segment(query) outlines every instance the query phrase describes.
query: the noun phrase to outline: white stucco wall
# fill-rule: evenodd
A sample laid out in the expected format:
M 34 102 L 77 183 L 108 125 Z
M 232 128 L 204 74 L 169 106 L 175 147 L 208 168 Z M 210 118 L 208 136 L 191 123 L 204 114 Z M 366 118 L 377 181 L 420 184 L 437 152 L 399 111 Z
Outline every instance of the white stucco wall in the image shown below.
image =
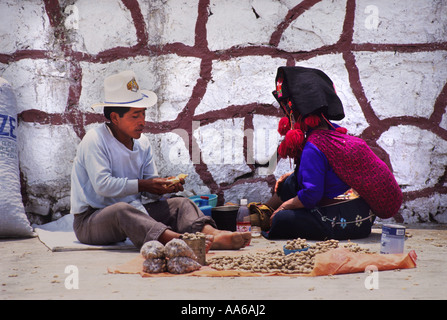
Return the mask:
M 161 175 L 189 174 L 185 189 L 198 193 L 214 192 L 220 194 L 220 201 L 235 202 L 244 197 L 252 201 L 266 201 L 271 193 L 275 178 L 290 169 L 289 160 L 281 160 L 277 165 L 274 156 L 278 142 L 277 123 L 281 114 L 275 107 L 272 91 L 277 67 L 284 65 L 299 65 L 323 69 L 332 79 L 345 108 L 346 118 L 340 122 L 352 134 L 362 137 L 391 166 L 404 194 L 404 202 L 397 220 L 401 222 L 447 222 L 447 85 L 447 1 L 331 0 L 311 1 L 279 0 L 105 0 L 93 1 L 81 0 L 56 2 L 0 0 L 0 75 L 11 83 L 17 95 L 19 119 L 19 154 L 25 205 L 28 212 L 55 218 L 68 211 L 71 166 L 77 146 L 85 131 L 104 120 L 90 109 L 90 105 L 102 99 L 103 78 L 123 69 L 132 69 L 138 74 L 140 87 L 154 90 L 160 99 L 158 105 L 147 112 L 146 134 L 157 150 L 156 154 Z

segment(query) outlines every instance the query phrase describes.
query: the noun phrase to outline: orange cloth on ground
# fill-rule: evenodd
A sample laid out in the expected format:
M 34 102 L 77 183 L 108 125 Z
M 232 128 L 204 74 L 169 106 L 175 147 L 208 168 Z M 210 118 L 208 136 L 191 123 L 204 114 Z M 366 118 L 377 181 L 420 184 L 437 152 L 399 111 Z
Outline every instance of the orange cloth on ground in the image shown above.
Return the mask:
M 379 271 L 399 269 L 415 268 L 417 256 L 414 250 L 411 251 L 407 254 L 369 254 L 355 253 L 343 248 L 338 248 L 315 256 L 315 265 L 313 270 L 310 275 L 315 276 L 364 272 L 368 266 L 375 266 Z
M 152 274 L 143 272 L 142 267 L 145 258 L 139 255 L 125 264 L 107 268 L 109 273 L 124 274 L 139 274 L 144 277 L 193 276 L 218 277 L 237 277 L 242 276 L 246 277 L 265 276 L 317 276 L 364 272 L 368 266 L 374 266 L 380 271 L 386 270 L 415 268 L 417 256 L 414 250 L 406 254 L 373 254 L 355 253 L 343 248 L 337 248 L 321 254 L 316 255 L 314 270 L 309 274 L 262 273 L 232 270 L 220 271 L 207 266 L 203 266 L 198 270 L 190 273 L 178 275 L 166 272 L 164 273 Z M 221 253 L 207 253 L 208 258 L 221 254 L 229 255 L 229 252 Z M 244 254 L 244 252 L 238 251 L 234 251 L 230 254 Z

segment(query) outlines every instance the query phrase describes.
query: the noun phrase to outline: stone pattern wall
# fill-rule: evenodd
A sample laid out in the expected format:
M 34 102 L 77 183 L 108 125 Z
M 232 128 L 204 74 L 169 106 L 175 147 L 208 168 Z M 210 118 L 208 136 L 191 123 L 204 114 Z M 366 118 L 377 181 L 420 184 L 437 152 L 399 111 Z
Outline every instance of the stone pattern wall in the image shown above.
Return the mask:
M 22 191 L 27 212 L 41 217 L 40 222 L 56 219 L 69 210 L 70 172 L 77 145 L 87 130 L 104 121 L 103 115 L 92 111 L 89 105 L 102 100 L 103 78 L 115 72 L 131 68 L 138 74 L 140 87 L 155 91 L 160 99 L 158 105 L 147 112 L 146 134 L 155 146 L 160 174 L 164 176 L 189 173 L 185 189 L 197 193 L 217 193 L 221 204 L 228 201 L 237 202 L 242 196 L 251 201 L 266 201 L 270 195 L 276 178 L 291 169 L 289 160 L 276 161 L 276 148 L 278 144 L 277 123 L 282 115 L 271 94 L 277 67 L 284 65 L 299 65 L 322 69 L 332 78 L 345 108 L 346 117 L 340 124 L 347 127 L 350 133 L 365 139 L 372 148 L 392 169 L 404 193 L 404 204 L 395 220 L 399 222 L 447 222 L 447 83 L 447 1 L 349 0 L 106 0 L 32 0 L 26 1 L 0 0 L 0 75 L 8 80 L 16 91 L 19 108 L 19 148 Z

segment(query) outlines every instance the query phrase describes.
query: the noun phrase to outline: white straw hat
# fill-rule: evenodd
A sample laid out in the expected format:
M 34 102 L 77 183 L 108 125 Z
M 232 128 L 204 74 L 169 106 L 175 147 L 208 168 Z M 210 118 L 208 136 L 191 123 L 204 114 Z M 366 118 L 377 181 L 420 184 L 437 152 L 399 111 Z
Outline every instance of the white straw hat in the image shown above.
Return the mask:
M 93 109 L 97 107 L 118 106 L 126 107 L 143 108 L 151 107 L 157 103 L 157 97 L 154 92 L 147 90 L 140 90 L 135 73 L 131 70 L 127 70 L 107 77 L 104 81 L 104 102 L 91 105 Z

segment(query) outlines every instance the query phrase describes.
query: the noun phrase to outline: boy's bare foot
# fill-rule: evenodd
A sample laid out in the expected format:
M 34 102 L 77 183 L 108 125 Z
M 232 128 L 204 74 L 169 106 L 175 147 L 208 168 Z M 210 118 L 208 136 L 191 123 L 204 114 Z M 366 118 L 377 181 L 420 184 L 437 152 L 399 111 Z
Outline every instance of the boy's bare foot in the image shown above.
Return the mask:
M 208 253 L 211 248 L 212 245 L 214 241 L 214 236 L 212 235 L 206 235 L 205 242 L 205 252 Z
M 242 248 L 246 246 L 250 243 L 251 237 L 251 232 L 236 232 L 221 230 L 216 229 L 210 225 L 206 224 L 202 230 L 203 233 L 214 236 L 214 239 L 211 245 L 211 249 L 218 250 L 237 250 Z
M 250 242 L 251 238 L 251 232 L 240 232 L 222 231 L 218 230 L 220 231 L 214 235 L 214 240 L 211 246 L 211 249 L 218 250 L 237 250 L 246 246 Z

